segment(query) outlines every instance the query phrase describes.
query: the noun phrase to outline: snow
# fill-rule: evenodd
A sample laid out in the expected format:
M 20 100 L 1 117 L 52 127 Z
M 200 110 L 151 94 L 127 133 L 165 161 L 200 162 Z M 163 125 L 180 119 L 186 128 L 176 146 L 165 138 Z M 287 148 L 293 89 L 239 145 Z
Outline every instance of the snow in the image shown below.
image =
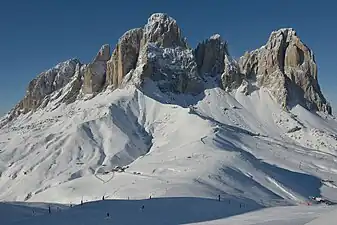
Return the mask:
M 185 49 L 180 47 L 172 48 L 162 48 L 157 46 L 153 43 L 149 43 L 146 49 L 141 50 L 147 52 L 143 52 L 138 56 L 145 59 L 151 62 L 152 73 L 151 79 L 155 81 L 160 90 L 164 92 L 181 92 L 180 86 L 184 87 L 188 87 L 187 82 L 194 84 L 193 92 L 198 92 L 198 93 L 202 91 L 201 78 L 197 72 L 197 65 L 194 58 L 193 49 Z M 179 85 L 179 83 L 186 83 L 186 85 Z M 142 55 L 146 55 L 146 57 L 141 57 Z
M 145 80 L 141 91 L 132 85 L 127 85 L 122 89 L 108 90 L 86 100 L 80 99 L 69 105 L 55 101 L 49 102 L 45 108 L 30 114 L 21 115 L 0 130 L 0 199 L 4 201 L 37 202 L 65 204 L 79 204 L 83 198 L 86 204 L 49 215 L 29 217 L 26 211 L 17 224 L 107 224 L 113 221 L 123 224 L 135 224 L 136 219 L 147 224 L 288 224 L 305 224 L 335 208 L 331 206 L 316 206 L 309 196 L 321 196 L 333 202 L 337 201 L 336 189 L 334 184 L 337 180 L 337 157 L 336 121 L 318 114 L 314 114 L 299 106 L 288 112 L 283 111 L 266 89 L 255 89 L 247 96 L 239 90 L 229 93 L 211 85 L 202 93 L 196 96 L 161 92 L 153 81 Z M 286 131 L 296 126 L 301 126 L 301 130 L 290 133 Z M 115 171 L 116 166 L 130 166 L 123 171 Z M 162 50 L 160 55 L 178 53 Z M 112 218 L 105 218 L 108 209 Z M 16 222 L 10 217 L 7 224 Z M 104 197 L 109 200 L 96 202 Z M 145 211 L 139 210 L 145 204 Z M 216 201 L 220 194 L 221 202 Z
M 315 225 L 330 224 L 334 224 L 336 223 L 337 215 L 337 210 L 332 210 L 334 211 L 331 211 L 327 213 L 325 213 L 316 219 L 306 224 L 307 225 Z
M 175 20 L 171 17 L 169 16 L 165 13 L 154 13 L 148 18 L 148 22 L 146 26 L 150 26 L 149 27 L 153 26 L 158 23 L 160 23 L 160 24 L 164 22 L 174 21 L 175 23 Z
M 221 38 L 220 34 L 215 34 L 211 36 L 210 39 L 214 39 L 214 40 L 218 39 L 222 39 Z
M 336 217 L 336 207 L 317 206 L 307 207 L 303 206 L 281 207 L 277 207 L 253 211 L 245 206 L 227 202 L 214 199 L 192 198 L 184 197 L 186 198 L 154 198 L 142 200 L 108 200 L 92 202 L 83 202 L 83 205 L 78 205 L 71 208 L 57 205 L 51 205 L 51 214 L 48 213 L 48 205 L 30 204 L 4 204 L 0 205 L 1 209 L 2 223 L 9 225 L 14 224 L 19 225 L 23 224 L 28 225 L 50 224 L 51 225 L 72 225 L 81 224 L 85 225 L 100 224 L 123 224 L 127 225 L 136 224 L 146 224 L 150 225 L 165 224 L 190 224 L 199 225 L 203 224 L 214 225 L 299 225 L 324 225 L 334 224 Z
M 163 27 L 168 28 L 169 25 L 173 23 L 175 24 L 176 22 L 173 18 L 164 13 L 153 13 L 148 19 L 148 21 L 146 25 L 144 27 L 144 31 L 145 35 L 156 34 L 160 33 L 160 26 L 165 26 Z

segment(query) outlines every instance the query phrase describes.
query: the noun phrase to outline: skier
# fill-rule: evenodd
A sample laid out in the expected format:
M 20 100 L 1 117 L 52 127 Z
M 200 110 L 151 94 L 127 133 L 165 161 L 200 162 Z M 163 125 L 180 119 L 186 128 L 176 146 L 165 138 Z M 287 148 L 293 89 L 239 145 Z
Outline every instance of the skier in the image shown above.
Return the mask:
M 102 200 L 105 200 L 104 196 L 103 195 Z
M 49 214 L 51 214 L 51 208 L 49 204 L 48 209 Z
M 110 215 L 107 211 L 105 219 L 109 220 L 110 219 Z

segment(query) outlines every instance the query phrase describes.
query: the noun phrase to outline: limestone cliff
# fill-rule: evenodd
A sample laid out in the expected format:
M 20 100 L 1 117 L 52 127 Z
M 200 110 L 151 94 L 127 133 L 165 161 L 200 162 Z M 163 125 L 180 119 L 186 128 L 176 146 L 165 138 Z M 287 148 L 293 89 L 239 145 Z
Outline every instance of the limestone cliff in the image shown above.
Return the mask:
M 313 53 L 299 38 L 294 30 L 290 29 L 282 29 L 272 32 L 266 45 L 258 49 L 244 55 L 239 61 L 240 70 L 247 79 L 256 79 L 258 85 L 268 88 L 280 104 L 285 107 L 291 107 L 297 104 L 302 105 L 310 110 L 318 110 L 331 114 L 331 108 L 321 92 L 317 77 L 317 67 Z

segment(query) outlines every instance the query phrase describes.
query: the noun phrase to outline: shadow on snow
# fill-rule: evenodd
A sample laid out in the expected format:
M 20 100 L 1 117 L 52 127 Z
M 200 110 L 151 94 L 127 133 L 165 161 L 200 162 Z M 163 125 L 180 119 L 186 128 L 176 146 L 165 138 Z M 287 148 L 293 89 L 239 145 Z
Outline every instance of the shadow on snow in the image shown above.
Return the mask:
M 253 164 L 256 169 L 261 171 L 267 175 L 280 183 L 287 188 L 306 198 L 310 196 L 320 196 L 320 189 L 322 185 L 320 178 L 310 175 L 293 171 L 270 164 L 259 159 L 249 152 L 242 147 L 240 147 L 234 142 L 243 143 L 240 140 L 240 134 L 247 135 L 247 134 L 234 127 L 225 125 L 223 124 L 221 129 L 219 129 L 214 138 L 213 142 L 218 148 L 223 150 L 236 152 L 240 153 L 243 158 Z M 231 141 L 227 140 L 229 137 Z
M 26 220 L 15 224 L 24 224 L 35 225 L 39 224 L 58 225 L 71 225 L 80 224 L 84 225 L 124 224 L 122 225 L 139 224 L 155 225 L 162 224 L 169 225 L 184 224 L 202 222 L 220 219 L 250 211 L 253 209 L 234 207 L 222 201 L 220 202 L 215 199 L 211 199 L 188 197 L 169 197 L 167 198 L 156 198 L 141 200 L 107 200 L 87 203 L 76 206 L 68 210 L 37 217 Z M 109 212 L 109 217 L 106 216 Z

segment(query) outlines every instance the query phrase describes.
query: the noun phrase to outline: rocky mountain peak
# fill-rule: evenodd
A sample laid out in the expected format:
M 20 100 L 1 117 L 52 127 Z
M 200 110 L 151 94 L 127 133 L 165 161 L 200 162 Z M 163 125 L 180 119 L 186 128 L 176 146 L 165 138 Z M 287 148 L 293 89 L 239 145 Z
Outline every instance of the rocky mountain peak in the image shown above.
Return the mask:
M 115 88 L 119 87 L 122 82 L 125 75 L 131 71 L 131 70 L 136 68 L 136 66 L 141 46 L 141 42 L 143 35 L 143 28 L 137 28 L 128 31 L 122 35 L 117 44 L 114 50 L 110 59 L 107 63 L 106 84 L 114 87 Z
M 164 48 L 173 47 L 178 47 L 187 48 L 187 44 L 185 40 L 182 36 L 181 31 L 177 24 L 176 20 L 164 13 L 153 13 L 149 18 L 147 23 L 144 27 L 143 43 L 148 42 L 156 43 L 159 46 Z
M 109 60 L 111 55 L 110 54 L 110 45 L 108 44 L 106 44 L 102 46 L 96 56 L 94 60 L 95 61 L 107 61 Z
M 222 41 L 222 39 L 220 35 L 221 34 L 216 34 L 212 35 L 209 39 L 214 40 L 218 40 Z
M 174 48 L 178 47 L 183 49 L 187 49 L 187 44 L 181 34 L 181 31 L 175 20 L 166 14 L 162 13 L 156 13 L 151 15 L 143 28 L 138 28 L 127 31 L 119 40 L 107 65 L 107 79 L 106 83 L 116 88 L 120 86 L 125 76 L 131 71 L 135 69 L 137 65 L 145 64 L 143 66 L 149 69 L 153 66 L 153 64 L 149 65 L 150 61 L 148 55 L 152 49 L 149 45 L 154 44 L 159 48 Z
M 106 78 L 107 65 L 107 61 L 110 59 L 110 46 L 106 44 L 101 47 L 95 58 L 93 62 L 88 64 L 86 67 L 84 75 L 84 84 L 82 88 L 82 89 L 85 94 L 89 94 L 96 93 L 102 90 L 105 84 Z
M 195 52 L 196 61 L 198 66 L 199 71 L 201 75 L 208 75 L 215 76 L 223 73 L 225 66 L 225 55 L 229 55 L 227 47 L 227 42 L 223 41 L 223 40 L 219 34 L 214 34 L 209 38 L 198 44 L 194 52 Z
M 36 110 L 39 107 L 44 105 L 48 103 L 50 95 L 66 86 L 73 78 L 77 70 L 81 65 L 80 61 L 74 58 L 58 64 L 52 68 L 41 73 L 29 83 L 26 93 L 23 99 L 9 112 L 8 117 L 8 121 L 15 117 L 21 114 Z
M 291 28 L 285 28 L 272 32 L 266 45 L 258 49 L 244 55 L 239 61 L 240 70 L 246 78 L 252 79 L 256 79 L 259 86 L 265 87 L 269 89 L 279 103 L 284 107 L 291 107 L 299 103 L 310 110 L 318 110 L 331 114 L 331 108 L 324 97 L 320 89 L 317 78 L 317 66 L 315 61 L 313 52 L 303 43 L 297 35 L 295 30 Z

